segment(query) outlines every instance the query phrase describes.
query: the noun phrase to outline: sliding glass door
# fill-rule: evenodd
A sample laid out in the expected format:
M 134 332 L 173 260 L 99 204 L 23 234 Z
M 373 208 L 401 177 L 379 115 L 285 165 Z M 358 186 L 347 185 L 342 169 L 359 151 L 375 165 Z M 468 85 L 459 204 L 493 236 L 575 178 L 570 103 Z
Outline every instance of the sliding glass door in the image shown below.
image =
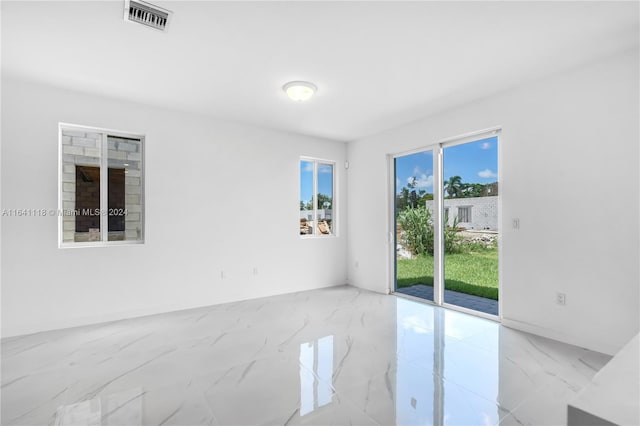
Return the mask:
M 420 151 L 396 155 L 392 157 L 393 183 L 393 290 L 399 294 L 428 300 L 440 305 L 450 305 L 491 315 L 499 316 L 498 301 L 499 286 L 498 277 L 499 205 L 498 154 L 499 132 L 493 131 L 475 136 L 446 141 Z

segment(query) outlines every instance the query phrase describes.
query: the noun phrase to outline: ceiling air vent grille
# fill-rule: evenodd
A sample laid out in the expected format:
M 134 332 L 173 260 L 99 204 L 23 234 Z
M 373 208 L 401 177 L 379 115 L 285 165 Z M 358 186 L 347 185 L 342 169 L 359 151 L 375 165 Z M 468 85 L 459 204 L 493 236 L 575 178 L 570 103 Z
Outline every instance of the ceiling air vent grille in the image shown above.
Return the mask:
M 149 27 L 165 31 L 169 22 L 171 15 L 170 11 L 142 1 L 136 0 L 125 0 L 124 19 L 128 21 L 140 23 Z

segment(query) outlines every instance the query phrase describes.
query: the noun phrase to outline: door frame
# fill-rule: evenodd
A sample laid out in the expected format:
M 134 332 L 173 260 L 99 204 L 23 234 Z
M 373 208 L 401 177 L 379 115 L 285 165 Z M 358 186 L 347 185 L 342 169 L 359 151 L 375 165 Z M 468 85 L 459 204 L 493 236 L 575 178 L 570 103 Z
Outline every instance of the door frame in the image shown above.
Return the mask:
M 451 304 L 444 302 L 444 229 L 442 220 L 444 208 L 443 185 L 444 166 L 443 159 L 443 153 L 445 148 L 472 142 L 491 137 L 498 137 L 498 182 L 501 189 L 502 165 L 502 125 L 489 128 L 443 139 L 431 144 L 424 145 L 419 148 L 387 154 L 388 176 L 388 229 L 389 263 L 388 293 L 418 301 L 452 309 L 496 321 L 501 321 L 503 317 L 503 310 L 502 249 L 502 234 L 504 230 L 502 218 L 502 189 L 498 193 L 498 222 L 499 226 L 498 241 L 498 312 L 497 316 Z M 433 183 L 434 210 L 433 214 L 435 239 L 434 256 L 434 296 L 433 301 L 395 292 L 396 280 L 397 242 L 395 213 L 396 191 L 395 159 L 401 157 L 426 151 L 433 151 Z

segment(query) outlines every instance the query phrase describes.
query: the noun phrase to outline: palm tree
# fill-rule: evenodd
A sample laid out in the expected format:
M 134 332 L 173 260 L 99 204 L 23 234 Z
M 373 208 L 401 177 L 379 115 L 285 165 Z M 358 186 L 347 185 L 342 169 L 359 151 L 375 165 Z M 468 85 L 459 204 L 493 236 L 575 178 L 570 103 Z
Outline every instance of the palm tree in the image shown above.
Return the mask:
M 451 176 L 448 180 L 444 182 L 444 190 L 446 191 L 450 198 L 458 197 L 461 195 L 462 185 L 462 181 L 460 176 Z

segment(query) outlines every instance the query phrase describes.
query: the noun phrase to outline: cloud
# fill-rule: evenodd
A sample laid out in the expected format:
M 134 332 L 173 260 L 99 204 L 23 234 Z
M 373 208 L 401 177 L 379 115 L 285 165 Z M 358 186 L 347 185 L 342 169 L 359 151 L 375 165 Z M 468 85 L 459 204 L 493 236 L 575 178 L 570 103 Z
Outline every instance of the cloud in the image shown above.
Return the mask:
M 333 171 L 333 167 L 332 165 L 324 164 L 318 164 L 318 173 L 332 173 Z
M 412 331 L 417 334 L 429 334 L 429 330 L 431 327 L 426 323 L 425 319 L 417 315 L 410 315 L 402 318 L 402 325 L 404 329 L 408 329 Z
M 490 178 L 494 179 L 498 178 L 498 177 L 497 173 L 494 172 L 489 169 L 486 169 L 479 172 L 478 171 L 478 176 L 481 178 Z
M 333 171 L 333 165 L 329 164 L 318 163 L 318 168 L 317 166 L 318 173 L 332 173 Z M 313 161 L 308 161 L 302 160 L 303 166 L 302 170 L 305 172 L 313 172 L 314 168 L 314 164 Z
M 414 183 L 414 188 L 425 188 L 433 186 L 433 175 L 427 175 L 427 173 L 423 172 L 419 166 L 416 166 L 413 170 L 413 176 L 408 178 L 407 179 L 407 183 L 410 184 Z M 415 182 L 414 180 L 415 177 Z
M 484 150 L 486 150 L 490 148 L 491 148 L 491 144 L 489 142 L 485 142 L 481 145 L 481 149 Z
M 414 187 L 417 188 L 423 188 L 432 187 L 433 185 L 433 175 L 419 174 L 421 175 L 415 176 L 415 181 L 413 181 L 413 177 L 411 177 L 407 179 L 407 183 L 412 184 L 410 183 L 414 182 Z

